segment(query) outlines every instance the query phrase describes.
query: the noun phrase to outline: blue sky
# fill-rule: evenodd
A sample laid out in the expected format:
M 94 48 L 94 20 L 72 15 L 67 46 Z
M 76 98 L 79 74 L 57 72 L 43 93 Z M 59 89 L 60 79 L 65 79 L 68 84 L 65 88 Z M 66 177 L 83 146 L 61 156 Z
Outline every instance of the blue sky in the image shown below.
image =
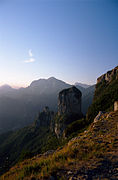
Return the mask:
M 85 83 L 92 84 L 96 82 L 96 78 L 102 74 L 118 65 L 118 0 L 0 0 L 0 84 L 8 84 L 16 86 L 28 86 L 34 79 L 47 78 L 52 76 L 70 83 L 80 82 Z

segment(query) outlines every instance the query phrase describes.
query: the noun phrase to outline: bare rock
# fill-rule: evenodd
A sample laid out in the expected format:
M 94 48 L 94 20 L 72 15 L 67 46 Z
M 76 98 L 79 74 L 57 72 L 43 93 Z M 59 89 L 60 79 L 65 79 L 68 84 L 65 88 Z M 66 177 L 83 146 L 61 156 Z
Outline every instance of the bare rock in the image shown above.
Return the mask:
M 114 111 L 118 111 L 118 101 L 115 101 L 114 104 Z
M 110 82 L 113 78 L 118 79 L 118 66 L 116 67 L 110 71 L 109 71 L 105 74 L 104 74 L 97 79 L 97 83 L 100 83 L 105 80 L 106 82 Z
M 55 128 L 54 132 L 55 132 L 58 138 L 62 136 L 62 134 L 65 139 L 64 131 L 68 125 L 75 121 L 76 120 L 80 119 L 81 117 L 82 119 L 81 104 L 81 98 L 82 94 L 81 91 L 74 86 L 73 87 L 66 89 L 62 90 L 59 94 L 58 101 L 58 112 L 55 122 Z
M 74 86 L 70 88 L 64 90 L 59 93 L 58 102 L 58 115 L 68 114 L 70 113 L 81 114 L 81 98 L 82 94 L 81 91 Z
M 95 123 L 100 120 L 101 117 L 104 113 L 101 111 L 100 110 L 98 114 L 94 119 L 94 123 Z

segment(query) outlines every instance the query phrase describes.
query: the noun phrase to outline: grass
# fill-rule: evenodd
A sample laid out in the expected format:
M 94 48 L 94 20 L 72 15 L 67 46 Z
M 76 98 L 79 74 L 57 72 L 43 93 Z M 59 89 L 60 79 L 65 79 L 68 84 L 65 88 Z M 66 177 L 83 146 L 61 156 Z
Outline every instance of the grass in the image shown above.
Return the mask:
M 111 111 L 113 110 L 113 106 L 114 102 L 118 100 L 118 79 L 115 79 L 113 80 L 109 83 L 105 81 L 102 82 L 97 84 L 96 87 L 95 93 L 92 105 L 89 108 L 87 114 L 87 120 L 90 122 L 92 122 L 95 117 L 98 113 L 98 112 L 102 110 L 103 111 Z

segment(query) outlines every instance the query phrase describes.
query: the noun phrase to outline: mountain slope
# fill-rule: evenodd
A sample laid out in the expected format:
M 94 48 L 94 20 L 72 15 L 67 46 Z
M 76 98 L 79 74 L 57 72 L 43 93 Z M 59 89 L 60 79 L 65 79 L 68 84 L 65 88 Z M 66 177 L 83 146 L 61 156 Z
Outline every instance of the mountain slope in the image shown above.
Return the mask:
M 88 108 L 87 117 L 88 121 L 90 121 L 91 122 L 98 113 L 100 111 L 108 111 L 113 110 L 113 108 L 114 102 L 118 100 L 118 65 L 117 67 L 108 72 L 97 79 L 97 83 L 95 88 L 95 92 L 93 102 L 89 109 Z
M 45 107 L 43 111 L 39 113 L 37 117 L 33 123 L 29 126 L 26 127 L 19 130 L 13 131 L 6 133 L 0 135 L 0 175 L 7 171 L 7 170 L 18 162 L 26 158 L 28 158 L 40 153 L 53 149 L 54 150 L 58 147 L 65 143 L 69 138 L 73 137 L 79 132 L 84 130 L 86 126 L 86 121 L 83 119 L 78 119 L 80 118 L 80 114 L 69 114 L 68 119 L 64 119 L 68 117 L 64 113 L 63 120 L 63 125 L 65 121 L 65 123 L 63 131 L 66 129 L 65 135 L 67 136 L 65 140 L 62 135 L 58 137 L 56 132 L 55 129 L 57 121 L 57 116 L 53 111 L 50 111 L 48 107 Z M 61 125 L 58 121 L 59 127 L 60 130 L 61 126 Z M 61 116 L 58 117 L 59 118 L 61 118 Z
M 15 167 L 11 168 L 9 172 L 2 176 L 1 179 L 10 180 L 10 179 L 14 180 L 19 179 L 29 179 L 27 180 L 34 179 L 51 179 L 49 178 L 58 179 L 68 179 L 66 180 L 73 179 L 91 179 L 95 180 L 100 179 L 118 179 L 118 126 L 117 128 L 118 120 L 118 112 L 111 112 L 109 113 L 103 113 L 100 119 L 92 123 L 86 131 L 80 134 L 75 138 L 70 140 L 62 149 L 58 149 L 54 152 L 49 153 L 42 155 L 35 156 L 31 159 L 25 161 L 16 165 Z
M 2 134 L 0 137 L 0 174 L 2 174 L 5 172 L 12 166 L 17 162 L 20 160 L 22 160 L 27 157 L 31 157 L 36 154 L 44 152 L 49 149 L 54 149 L 58 147 L 59 145 L 59 141 L 56 136 L 55 134 L 50 131 L 50 125 L 49 127 L 50 122 L 47 118 L 49 117 L 45 115 L 42 111 L 36 119 L 32 125 L 26 127 L 19 130 L 6 133 Z M 46 121 L 47 119 L 47 123 Z

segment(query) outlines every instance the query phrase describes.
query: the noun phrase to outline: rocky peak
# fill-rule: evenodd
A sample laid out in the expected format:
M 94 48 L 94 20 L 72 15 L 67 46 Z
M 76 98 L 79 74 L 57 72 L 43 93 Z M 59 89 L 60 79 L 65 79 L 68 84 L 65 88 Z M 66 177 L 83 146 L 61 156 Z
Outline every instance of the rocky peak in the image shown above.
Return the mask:
M 114 79 L 118 79 L 118 66 L 116 67 L 110 71 L 109 71 L 101 76 L 97 79 L 97 83 L 99 83 L 105 80 L 107 82 L 109 82 Z
M 81 91 L 74 86 L 73 87 L 66 89 L 62 90 L 59 94 L 58 101 L 58 115 L 68 114 L 72 114 L 72 113 L 76 114 L 80 114 L 81 112 L 81 98 L 82 94 Z
M 48 106 L 45 106 L 43 110 L 43 112 L 48 113 L 50 112 L 48 111 L 50 111 Z
M 35 126 L 36 128 L 39 127 L 43 126 L 44 127 L 49 127 L 52 120 L 54 116 L 54 112 L 49 110 L 49 107 L 46 106 L 42 112 L 40 112 L 35 122 Z
M 100 110 L 98 114 L 94 119 L 94 123 L 98 122 L 104 113 L 101 111 Z

